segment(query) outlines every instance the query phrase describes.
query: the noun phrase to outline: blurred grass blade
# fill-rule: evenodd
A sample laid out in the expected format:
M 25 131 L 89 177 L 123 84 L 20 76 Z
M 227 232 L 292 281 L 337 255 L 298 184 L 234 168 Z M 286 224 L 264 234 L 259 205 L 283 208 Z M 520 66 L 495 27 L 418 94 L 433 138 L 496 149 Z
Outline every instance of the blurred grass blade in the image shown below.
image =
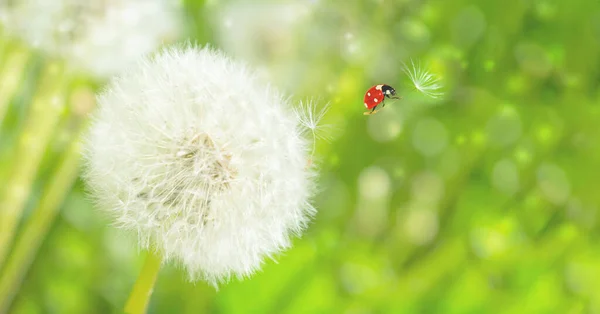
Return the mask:
M 53 132 L 65 107 L 64 95 L 65 85 L 62 66 L 51 62 L 43 71 L 40 89 L 31 106 L 24 128 L 19 136 L 12 171 L 0 196 L 0 267 L 1 267 L 12 241 L 23 211 L 45 150 Z
M 4 272 L 0 274 L 0 313 L 8 310 L 22 284 L 22 282 L 35 258 L 40 247 L 54 221 L 65 198 L 70 191 L 77 177 L 80 163 L 81 144 L 80 139 L 85 129 L 85 122 L 87 115 L 94 107 L 94 92 L 84 87 L 73 92 L 71 100 L 73 118 L 66 121 L 69 144 L 59 164 L 43 192 L 38 205 L 25 225 L 16 242 L 14 248 L 8 258 Z
M 28 51 L 22 47 L 15 44 L 14 47 L 3 47 L 3 53 L 7 54 L 5 55 L 0 64 L 0 123 L 1 123 L 8 109 L 11 100 L 15 92 L 18 88 L 25 71 L 25 67 L 30 55 Z
M 7 311 L 20 287 L 25 276 L 36 255 L 37 251 L 51 226 L 61 205 L 77 177 L 80 158 L 80 145 L 79 141 L 73 141 L 65 154 L 62 162 L 48 184 L 41 198 L 39 205 L 25 225 L 23 231 L 18 238 L 12 251 L 7 261 L 6 266 L 0 277 L 0 313 Z

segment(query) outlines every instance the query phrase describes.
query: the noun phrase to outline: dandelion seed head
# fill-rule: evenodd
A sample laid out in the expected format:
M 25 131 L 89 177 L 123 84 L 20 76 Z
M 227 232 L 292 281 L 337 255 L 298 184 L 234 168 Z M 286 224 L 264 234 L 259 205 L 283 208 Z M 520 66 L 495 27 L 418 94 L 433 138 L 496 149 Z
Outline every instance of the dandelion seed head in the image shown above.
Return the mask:
M 289 247 L 291 236 L 300 234 L 315 211 L 309 202 L 313 194 L 314 168 L 306 166 L 310 151 L 310 139 L 300 130 L 305 126 L 316 128 L 315 116 L 300 116 L 277 90 L 263 86 L 245 66 L 210 48 L 188 46 L 162 49 L 155 57 L 144 59 L 129 71 L 113 79 L 98 99 L 98 106 L 85 147 L 85 178 L 98 207 L 113 216 L 116 225 L 137 234 L 142 248 L 158 250 L 166 259 L 175 261 L 184 266 L 192 280 L 202 279 L 216 285 L 233 277 L 246 277 L 257 271 L 265 258 L 273 258 L 282 250 Z

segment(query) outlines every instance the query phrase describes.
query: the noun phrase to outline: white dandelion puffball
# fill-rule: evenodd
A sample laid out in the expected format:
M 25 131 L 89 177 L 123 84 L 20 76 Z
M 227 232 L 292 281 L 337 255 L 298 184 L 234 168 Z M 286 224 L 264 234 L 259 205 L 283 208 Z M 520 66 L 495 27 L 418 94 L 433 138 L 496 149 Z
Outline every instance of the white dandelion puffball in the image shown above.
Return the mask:
M 49 54 L 63 58 L 77 70 L 90 72 L 96 76 L 103 77 L 112 75 L 142 56 L 158 48 L 163 42 L 176 38 L 181 28 L 179 24 L 181 11 L 174 1 L 163 0 L 12 0 L 1 6 L 0 11 L 4 11 L 3 16 L 3 23 L 7 31 L 33 46 L 41 49 Z
M 99 207 L 109 212 L 120 227 L 136 232 L 142 248 L 153 249 L 182 264 L 193 280 L 203 279 L 215 285 L 234 276 L 246 277 L 258 269 L 263 260 L 290 246 L 290 236 L 300 234 L 315 211 L 309 202 L 313 192 L 314 170 L 306 165 L 310 157 L 311 143 L 303 134 L 304 126 L 286 99 L 275 90 L 259 83 L 253 73 L 216 50 L 188 46 L 162 49 L 155 57 L 143 59 L 129 71 L 113 79 L 98 98 L 98 106 L 86 144 L 85 159 L 87 166 L 85 178 Z

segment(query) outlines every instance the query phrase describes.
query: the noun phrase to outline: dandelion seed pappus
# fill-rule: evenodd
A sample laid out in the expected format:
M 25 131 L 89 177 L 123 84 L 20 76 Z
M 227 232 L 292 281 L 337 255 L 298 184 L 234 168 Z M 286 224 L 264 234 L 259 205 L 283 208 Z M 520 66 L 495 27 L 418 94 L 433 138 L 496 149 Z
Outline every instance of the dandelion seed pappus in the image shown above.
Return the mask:
M 378 112 L 377 107 L 381 104 L 382 109 L 385 105 L 384 101 L 386 97 L 392 99 L 401 99 L 401 97 L 398 97 L 394 88 L 388 85 L 384 84 L 380 84 L 370 87 L 365 94 L 364 99 L 364 105 L 367 109 L 371 109 L 371 111 L 364 112 L 364 115 L 371 115 Z

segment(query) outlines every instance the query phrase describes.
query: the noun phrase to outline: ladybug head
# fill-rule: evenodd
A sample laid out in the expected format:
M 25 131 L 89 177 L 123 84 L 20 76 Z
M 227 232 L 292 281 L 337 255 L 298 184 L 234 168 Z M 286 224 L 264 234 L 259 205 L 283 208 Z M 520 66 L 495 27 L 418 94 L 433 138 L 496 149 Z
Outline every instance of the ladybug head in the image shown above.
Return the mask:
M 385 96 L 386 97 L 395 99 L 399 99 L 399 98 L 396 94 L 396 90 L 392 87 L 388 85 L 383 85 L 381 89 Z

